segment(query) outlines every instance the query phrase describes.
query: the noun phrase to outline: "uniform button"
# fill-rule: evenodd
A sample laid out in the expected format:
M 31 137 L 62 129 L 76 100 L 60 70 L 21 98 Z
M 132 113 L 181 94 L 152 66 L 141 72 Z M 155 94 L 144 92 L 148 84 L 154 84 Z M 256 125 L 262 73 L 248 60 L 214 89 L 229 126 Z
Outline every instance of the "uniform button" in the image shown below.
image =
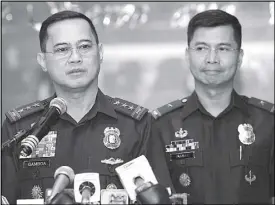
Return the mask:
M 111 183 L 107 185 L 106 189 L 117 189 L 117 186 L 115 184 Z
M 109 172 L 114 173 L 115 173 L 115 166 L 111 165 L 109 165 L 108 168 Z
M 33 173 L 33 178 L 35 179 L 39 177 L 40 173 L 39 169 L 36 169 Z
M 182 99 L 183 104 L 184 103 L 187 102 L 187 99 Z

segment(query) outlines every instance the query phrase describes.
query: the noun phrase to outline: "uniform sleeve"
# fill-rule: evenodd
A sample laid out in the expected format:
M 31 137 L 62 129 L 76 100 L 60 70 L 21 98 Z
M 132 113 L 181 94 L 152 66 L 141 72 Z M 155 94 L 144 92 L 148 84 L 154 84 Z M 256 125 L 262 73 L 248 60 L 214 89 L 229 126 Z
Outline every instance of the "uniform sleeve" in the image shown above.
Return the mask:
M 152 125 L 150 135 L 147 146 L 147 158 L 149 162 L 153 169 L 155 175 L 159 183 L 160 184 L 166 187 L 170 187 L 172 192 L 174 192 L 174 187 L 173 187 L 167 162 L 166 161 L 164 148 L 165 146 L 163 142 L 160 134 L 161 134 L 159 130 L 157 125 L 153 119 L 152 121 Z
M 271 200 L 273 197 L 273 205 L 274 203 L 274 128 L 273 126 L 272 137 L 272 146 L 271 153 L 270 168 L 270 179 L 271 177 L 270 186 L 270 194 Z
M 13 147 L 9 147 L 1 151 L 1 179 L 2 185 L 1 194 L 6 197 L 10 204 L 15 204 L 17 199 L 18 194 L 18 190 L 16 189 L 17 185 L 16 165 L 14 161 L 13 155 L 14 151 Z M 14 132 L 13 131 L 11 125 L 6 121 L 4 121 L 2 128 L 1 137 L 2 135 L 2 143 L 5 142 L 12 137 Z

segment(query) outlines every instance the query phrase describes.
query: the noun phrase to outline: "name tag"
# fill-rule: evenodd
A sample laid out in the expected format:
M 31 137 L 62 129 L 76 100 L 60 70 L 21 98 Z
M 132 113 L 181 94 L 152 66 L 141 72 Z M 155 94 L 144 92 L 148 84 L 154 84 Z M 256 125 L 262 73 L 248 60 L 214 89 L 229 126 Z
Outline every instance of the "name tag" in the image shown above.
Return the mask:
M 49 168 L 50 166 L 50 160 L 48 159 L 40 159 L 38 160 L 27 160 L 23 161 L 23 168 L 27 168 L 40 167 L 44 167 Z
M 170 154 L 170 160 L 177 160 L 189 158 L 195 158 L 195 151 L 191 151 L 189 152 L 173 153 Z

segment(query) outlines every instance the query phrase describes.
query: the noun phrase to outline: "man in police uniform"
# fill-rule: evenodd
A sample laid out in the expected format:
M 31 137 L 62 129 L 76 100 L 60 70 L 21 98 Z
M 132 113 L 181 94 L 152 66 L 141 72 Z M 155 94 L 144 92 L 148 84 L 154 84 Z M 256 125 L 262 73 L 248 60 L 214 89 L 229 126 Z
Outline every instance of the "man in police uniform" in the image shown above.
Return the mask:
M 39 34 L 41 50 L 42 52 L 37 55 L 37 59 L 43 70 L 48 73 L 53 82 L 56 93 L 53 97 L 14 109 L 6 113 L 6 119 L 2 128 L 2 143 L 12 138 L 18 132 L 30 129 L 33 124 L 40 118 L 43 112 L 48 109 L 50 101 L 56 96 L 64 99 L 67 103 L 67 110 L 55 125 L 51 127 L 51 131 L 42 139 L 36 150 L 27 158 L 19 155 L 18 149 L 20 145 L 14 145 L 2 152 L 2 193 L 12 204 L 18 199 L 44 198 L 45 190 L 52 187 L 54 182 L 53 176 L 56 169 L 61 166 L 70 166 L 76 174 L 83 172 L 98 172 L 100 176 L 101 189 L 109 189 L 123 188 L 115 171 L 116 167 L 146 153 L 151 127 L 151 118 L 147 109 L 124 100 L 104 95 L 98 87 L 98 75 L 103 56 L 102 51 L 102 46 L 99 42 L 96 31 L 90 19 L 84 15 L 73 11 L 64 11 L 55 14 L 46 19 L 43 23 Z
M 198 203 L 221 204 L 251 203 L 264 204 L 270 203 L 274 193 L 274 105 L 265 101 L 238 95 L 233 87 L 233 79 L 242 62 L 243 54 L 241 47 L 241 26 L 236 17 L 220 10 L 209 10 L 198 14 L 191 19 L 188 28 L 188 47 L 186 51 L 186 60 L 195 80 L 195 90 L 189 97 L 169 103 L 151 112 L 156 120 L 152 126 L 152 133 L 161 137 L 162 149 L 166 156 L 171 178 L 177 193 L 188 193 L 188 203 Z

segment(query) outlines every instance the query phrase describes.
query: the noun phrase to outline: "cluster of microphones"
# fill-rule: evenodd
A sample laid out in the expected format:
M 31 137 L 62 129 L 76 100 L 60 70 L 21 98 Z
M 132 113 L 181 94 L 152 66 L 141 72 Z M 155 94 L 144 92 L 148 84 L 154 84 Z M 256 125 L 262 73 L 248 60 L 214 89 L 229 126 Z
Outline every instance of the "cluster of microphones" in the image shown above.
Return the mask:
M 115 169 L 119 177 L 124 189 L 115 189 L 103 192 L 100 187 L 99 173 L 85 173 L 75 174 L 72 168 L 65 166 L 59 167 L 55 172 L 54 177 L 55 181 L 52 189 L 47 190 L 48 195 L 45 199 L 45 204 L 97 204 L 105 200 L 105 203 L 119 203 L 128 204 L 128 195 L 132 203 L 136 202 L 140 204 L 171 204 L 171 202 L 168 189 L 158 183 L 150 166 L 145 156 L 143 155 L 120 166 Z M 21 141 L 20 151 L 20 155 L 26 157 L 30 155 L 36 148 L 41 140 L 49 131 L 51 126 L 53 126 L 58 120 L 61 115 L 67 111 L 66 100 L 58 97 L 51 100 L 49 108 L 42 115 L 38 121 L 34 124 L 30 130 L 14 136 L 12 139 L 2 144 L 2 150 L 16 142 Z M 9 204 L 7 199 L 2 195 L 2 204 Z M 74 183 L 74 187 L 73 191 L 65 188 Z M 120 193 L 119 199 L 116 199 L 115 193 Z M 106 197 L 102 198 L 103 195 L 108 197 L 107 202 L 106 201 Z M 126 192 L 126 198 L 123 194 L 123 191 Z

